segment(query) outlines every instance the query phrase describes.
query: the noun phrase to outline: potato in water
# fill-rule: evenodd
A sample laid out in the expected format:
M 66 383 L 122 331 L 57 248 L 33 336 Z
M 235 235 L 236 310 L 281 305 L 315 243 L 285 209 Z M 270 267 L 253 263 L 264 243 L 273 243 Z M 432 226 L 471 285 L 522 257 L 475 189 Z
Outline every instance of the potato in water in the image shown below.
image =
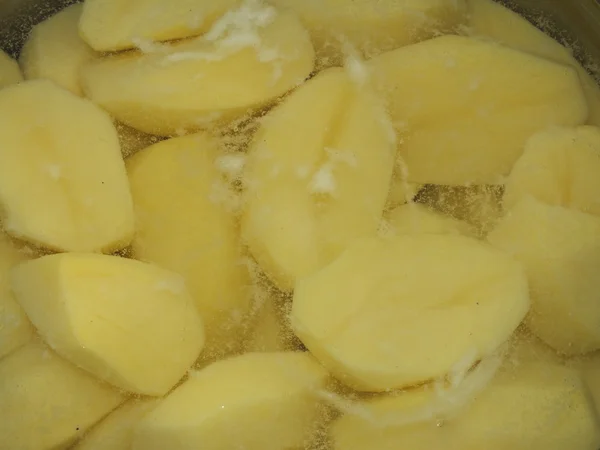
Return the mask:
M 4 52 L 0 48 L 0 89 L 7 86 L 17 83 L 23 80 L 22 74 L 21 73 L 17 62 Z

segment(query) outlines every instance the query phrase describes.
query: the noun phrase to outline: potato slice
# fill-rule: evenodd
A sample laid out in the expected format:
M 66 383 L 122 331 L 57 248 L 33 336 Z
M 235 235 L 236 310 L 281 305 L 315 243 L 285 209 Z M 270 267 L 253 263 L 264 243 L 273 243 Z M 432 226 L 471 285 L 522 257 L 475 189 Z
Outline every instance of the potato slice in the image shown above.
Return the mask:
M 295 289 L 291 319 L 294 330 L 306 346 L 340 381 L 359 391 L 384 391 L 412 385 L 446 375 L 458 361 L 468 357 L 474 362 L 492 352 L 510 336 L 524 317 L 529 307 L 527 280 L 520 265 L 490 246 L 473 239 L 452 235 L 417 234 L 382 238 L 369 238 L 356 241 L 339 258 L 319 272 L 299 281 Z
M 109 116 L 90 102 L 82 99 L 46 80 L 35 80 L 0 90 L 0 202 L 3 206 L 4 226 L 7 232 L 13 236 L 55 251 L 100 251 L 111 252 L 129 245 L 134 231 L 133 208 L 125 169 L 116 132 Z
M 551 125 L 579 125 L 586 121 L 588 113 L 587 104 L 575 69 L 496 44 L 458 36 L 445 36 L 383 54 L 371 60 L 370 65 L 383 93 L 389 96 L 391 114 L 400 137 L 399 144 L 400 155 L 406 164 L 409 182 L 456 185 L 501 183 L 520 155 L 526 140 L 530 135 Z
M 239 232 L 235 219 L 218 200 L 219 189 L 224 185 L 216 166 L 218 155 L 218 142 L 201 133 L 184 137 L 171 139 L 152 146 L 133 156 L 127 163 L 137 222 L 137 232 L 132 245 L 133 253 L 136 258 L 152 262 L 182 275 L 203 317 L 206 329 L 207 343 L 204 354 L 208 356 L 229 353 L 240 345 L 240 326 L 251 305 L 251 299 L 247 288 L 248 274 L 240 253 Z
M 252 7 L 244 6 L 227 14 L 207 33 L 201 37 L 169 45 L 162 45 L 146 54 L 131 52 L 107 57 L 88 64 L 82 71 L 82 82 L 87 96 L 112 114 L 119 121 L 145 132 L 158 135 L 171 135 L 197 130 L 244 116 L 272 101 L 304 81 L 313 69 L 314 53 L 308 34 L 292 14 L 278 13 L 274 8 L 253 2 Z
M 83 6 L 79 3 L 68 7 L 35 26 L 32 30 L 22 49 L 19 62 L 26 79 L 35 79 L 44 78 L 52 81 L 77 95 L 82 96 L 83 92 L 80 83 L 79 71 L 82 66 L 98 55 L 79 37 L 78 25 Z
M 181 379 L 199 355 L 204 343 L 203 325 L 183 281 L 180 276 L 155 266 L 137 261 L 106 255 L 67 253 L 47 256 L 21 264 L 12 270 L 11 286 L 16 298 L 41 335 L 55 351 L 68 360 L 99 378 L 129 391 L 147 395 L 164 395 Z
M 546 343 L 558 351 L 568 355 L 589 352 L 600 348 L 600 280 L 597 275 L 597 269 L 600 265 L 600 218 L 558 206 L 546 205 L 530 197 L 526 197 L 514 206 L 488 237 L 488 242 L 518 259 L 526 268 L 531 289 L 532 307 L 527 323 L 531 330 Z
M 383 108 L 368 86 L 355 83 L 349 74 L 342 69 L 333 68 L 322 72 L 296 91 L 266 117 L 250 148 L 244 179 L 247 186 L 244 214 L 242 220 L 242 233 L 252 253 L 265 271 L 282 290 L 292 290 L 296 279 L 318 270 L 336 257 L 356 237 L 375 234 L 386 202 L 393 166 L 393 136 Z
M 137 426 L 132 450 L 194 450 L 200 448 L 204 450 L 226 450 L 241 448 L 248 450 L 280 450 L 301 448 L 318 422 L 319 401 L 314 392 L 323 388 L 328 377 L 327 372 L 306 353 L 284 353 L 251 353 L 217 362 L 194 374 L 142 420 Z
M 125 397 L 117 391 L 99 382 L 86 373 L 61 358 L 36 339 L 0 361 L 0 437 L 0 450 L 54 450 L 67 448 L 89 428 L 124 401 Z
M 81 36 L 95 49 L 99 51 L 114 51 L 138 47 L 143 41 L 163 41 L 197 36 L 207 31 L 214 23 L 218 19 L 230 9 L 242 2 L 238 0 L 179 0 L 175 3 L 163 0 L 86 0 L 79 27 Z
M 504 209 L 510 209 L 524 197 L 529 195 L 546 204 L 561 206 L 600 216 L 600 134 L 600 128 L 588 126 L 575 128 L 558 128 L 541 132 L 533 136 L 526 144 L 524 153 L 515 165 L 506 182 L 506 191 L 503 203 Z
M 440 33 L 444 34 L 450 31 L 465 19 L 466 6 L 464 0 L 386 0 L 374 2 L 370 0 L 270 0 L 277 6 L 290 9 L 298 15 L 310 32 L 317 52 L 318 64 L 322 66 L 340 65 L 344 58 L 344 48 L 347 44 L 359 51 L 362 56 L 371 57 L 377 54 L 426 39 Z
M 423 205 L 415 203 L 409 203 L 398 207 L 386 214 L 387 221 L 393 232 L 397 234 L 418 234 L 422 233 L 445 234 L 452 234 L 470 236 L 474 236 L 475 232 L 469 224 L 433 210 Z
M 7 86 L 17 83 L 23 80 L 23 78 L 17 62 L 12 58 L 0 49 L 0 89 Z

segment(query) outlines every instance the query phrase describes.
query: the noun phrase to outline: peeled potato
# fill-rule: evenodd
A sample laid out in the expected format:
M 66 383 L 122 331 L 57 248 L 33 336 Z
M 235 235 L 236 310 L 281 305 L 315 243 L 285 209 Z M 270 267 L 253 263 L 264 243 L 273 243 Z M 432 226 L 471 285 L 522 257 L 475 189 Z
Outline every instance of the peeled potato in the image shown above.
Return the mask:
M 294 330 L 306 346 L 340 381 L 357 390 L 378 392 L 417 384 L 445 375 L 459 361 L 467 357 L 474 363 L 480 358 L 492 352 L 509 337 L 524 317 L 529 307 L 527 280 L 520 265 L 490 246 L 473 239 L 454 235 L 417 234 L 357 240 L 336 260 L 319 272 L 300 280 L 295 289 L 291 319 Z
M 180 276 L 155 266 L 137 261 L 106 255 L 69 253 L 46 256 L 20 265 L 13 269 L 11 276 L 11 286 L 17 300 L 42 336 L 55 351 L 68 360 L 99 378 L 125 390 L 147 395 L 164 395 L 181 379 L 197 358 L 203 346 L 204 336 L 202 321 Z
M 296 279 L 318 270 L 336 257 L 357 237 L 375 234 L 386 202 L 393 164 L 393 136 L 384 110 L 368 85 L 357 84 L 348 73 L 341 69 L 334 68 L 322 72 L 293 93 L 266 117 L 250 148 L 243 180 L 247 186 L 242 224 L 242 233 L 252 253 L 265 271 L 282 290 L 292 290 Z
M 589 352 L 600 348 L 600 280 L 597 272 L 600 265 L 600 218 L 558 206 L 547 205 L 530 197 L 526 197 L 511 209 L 504 218 L 488 236 L 488 240 L 491 244 L 513 256 L 523 264 L 527 272 L 532 296 L 532 308 L 527 323 L 531 330 L 546 343 L 558 351 L 568 355 Z
M 241 117 L 267 104 L 304 81 L 313 69 L 314 52 L 307 32 L 292 14 L 277 12 L 274 8 L 253 2 L 251 7 L 242 7 L 223 17 L 209 32 L 198 38 L 153 48 L 147 53 L 132 52 L 110 56 L 91 62 L 82 70 L 82 82 L 87 96 L 121 122 L 147 133 L 159 135 L 172 135 L 196 130 Z
M 89 428 L 126 399 L 117 391 L 99 382 L 86 373 L 62 359 L 38 341 L 35 340 L 0 361 L 0 450 L 49 450 L 66 449 Z
M 318 422 L 319 401 L 314 392 L 323 388 L 327 380 L 328 373 L 306 353 L 251 353 L 217 362 L 194 374 L 142 420 L 136 428 L 132 450 L 197 450 L 228 450 L 242 448 L 246 450 L 284 450 L 302 447 Z
M 167 0 L 86 0 L 79 27 L 81 36 L 95 49 L 99 51 L 114 51 L 137 47 L 141 42 L 171 40 L 200 35 L 209 29 L 213 23 L 230 9 L 242 2 L 238 0 L 179 0 L 174 3 Z
M 137 221 L 137 232 L 132 244 L 133 253 L 136 258 L 152 262 L 182 275 L 204 320 L 207 338 L 206 355 L 229 353 L 240 344 L 240 326 L 250 307 L 251 300 L 247 288 L 247 271 L 241 260 L 239 234 L 235 219 L 219 201 L 218 192 L 223 183 L 216 166 L 218 155 L 218 143 L 203 133 L 168 140 L 152 146 L 133 156 L 128 162 L 128 168 Z
M 523 154 L 514 167 L 506 182 L 506 189 L 503 205 L 505 209 L 510 209 L 522 198 L 529 195 L 546 204 L 561 206 L 600 216 L 600 134 L 600 128 L 588 126 L 574 128 L 558 128 L 540 132 L 528 140 Z
M 13 236 L 56 251 L 97 251 L 112 252 L 128 245 L 134 232 L 133 208 L 124 164 L 121 156 L 117 134 L 109 116 L 87 100 L 82 99 L 46 80 L 35 80 L 0 90 L 0 202 L 3 206 L 4 226 L 7 232 Z
M 26 79 L 36 79 L 43 78 L 48 79 L 79 96 L 84 95 L 80 83 L 79 71 L 83 65 L 98 55 L 79 37 L 78 25 L 83 5 L 76 4 L 68 7 L 48 19 L 33 27 L 31 32 L 22 49 L 19 61 Z
M 0 89 L 6 86 L 17 83 L 23 80 L 22 74 L 21 73 L 17 62 L 8 55 L 1 50 L 0 51 Z
M 578 125 L 585 122 L 588 115 L 587 105 L 575 69 L 496 44 L 459 36 L 444 36 L 386 53 L 373 59 L 369 64 L 383 94 L 389 96 L 389 109 L 400 137 L 398 149 L 407 167 L 408 182 L 456 185 L 500 183 L 522 152 L 522 147 L 531 134 L 552 125 Z
M 474 235 L 475 233 L 471 226 L 467 223 L 453 218 L 433 210 L 423 205 L 415 203 L 410 203 L 400 206 L 386 214 L 387 221 L 393 232 L 397 234 L 418 234 L 423 233 L 446 234 L 452 234 L 470 236 Z

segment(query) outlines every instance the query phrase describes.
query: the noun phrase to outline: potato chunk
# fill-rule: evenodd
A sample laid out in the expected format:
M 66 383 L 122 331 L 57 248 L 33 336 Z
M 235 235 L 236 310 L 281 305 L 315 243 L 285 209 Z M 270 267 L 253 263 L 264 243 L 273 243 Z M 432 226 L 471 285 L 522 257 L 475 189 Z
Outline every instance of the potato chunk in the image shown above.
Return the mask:
M 13 236 L 56 251 L 113 251 L 128 246 L 134 231 L 133 208 L 125 169 L 116 132 L 109 116 L 90 102 L 82 99 L 46 80 L 34 80 L 0 90 L 0 202 L 3 206 L 4 226 L 7 232 Z
M 472 236 L 476 233 L 469 224 L 433 210 L 423 205 L 415 203 L 409 203 L 398 207 L 386 214 L 387 221 L 393 232 L 397 234 L 412 234 L 423 233 L 446 234 L 462 234 L 466 236 Z
M 35 340 L 0 361 L 0 450 L 53 450 L 69 448 L 71 444 L 89 428 L 125 400 L 124 396 L 107 385 L 102 384 L 83 371 L 62 359 L 39 341 Z
M 295 289 L 291 319 L 294 330 L 306 346 L 340 381 L 360 391 L 383 391 L 412 385 L 443 376 L 466 355 L 474 362 L 492 352 L 509 337 L 524 317 L 529 307 L 527 280 L 520 265 L 488 245 L 471 238 L 450 235 L 418 234 L 397 236 L 390 238 L 370 238 L 356 241 L 339 258 L 319 272 L 300 280 Z
M 36 79 L 43 78 L 48 79 L 79 96 L 84 95 L 80 83 L 79 71 L 82 66 L 98 55 L 79 37 L 78 26 L 79 20 L 83 6 L 79 3 L 66 8 L 55 15 L 35 26 L 32 30 L 22 49 L 19 61 L 26 79 Z
M 17 62 L 12 58 L 0 49 L 0 89 L 7 86 L 17 83 L 23 80 L 23 78 Z
M 357 84 L 345 70 L 334 68 L 322 72 L 293 93 L 266 117 L 250 148 L 244 179 L 247 186 L 242 224 L 242 233 L 252 253 L 268 275 L 282 290 L 292 290 L 296 279 L 318 270 L 337 256 L 356 237 L 375 234 L 386 202 L 393 166 L 393 135 L 384 109 L 367 84 Z
M 281 450 L 301 448 L 318 422 L 319 402 L 314 391 L 324 388 L 328 373 L 306 353 L 251 353 L 217 362 L 194 374 L 142 420 L 136 428 L 132 450 L 197 450 L 228 450 L 242 448 L 246 450 Z
M 496 44 L 458 36 L 444 36 L 383 54 L 373 59 L 370 64 L 381 89 L 390 99 L 390 112 L 399 134 L 399 151 L 406 164 L 409 182 L 455 185 L 500 183 L 522 152 L 522 147 L 530 135 L 551 125 L 579 125 L 586 121 L 588 113 L 587 106 L 577 74 L 573 68 L 562 65 Z
M 152 146 L 133 156 L 127 163 L 137 221 L 137 232 L 132 245 L 133 253 L 136 258 L 152 262 L 182 275 L 204 320 L 207 338 L 206 355 L 220 355 L 233 351 L 240 343 L 240 325 L 250 307 L 251 299 L 247 289 L 248 275 L 241 257 L 238 227 L 235 218 L 219 201 L 218 194 L 223 182 L 216 166 L 219 155 L 218 143 L 202 133 L 168 140 Z
M 104 380 L 126 390 L 147 395 L 164 395 L 180 380 L 199 355 L 204 343 L 203 325 L 181 276 L 149 264 L 113 256 L 90 254 L 67 253 L 47 256 L 20 265 L 12 270 L 11 285 L 16 298 L 41 335 L 55 351 L 74 364 Z
M 533 136 L 526 144 L 524 153 L 514 166 L 506 182 L 506 190 L 503 203 L 504 209 L 510 209 L 524 197 L 529 195 L 546 204 L 561 206 L 600 216 L 600 143 L 600 128 L 586 126 L 576 128 L 557 128 L 541 132 Z
M 525 266 L 531 288 L 532 308 L 526 323 L 536 335 L 559 352 L 567 354 L 578 354 L 600 349 L 600 280 L 597 271 L 600 266 L 600 218 L 558 206 L 546 205 L 530 197 L 526 197 L 513 207 L 487 238 L 490 243 L 512 255 Z
M 202 129 L 216 122 L 220 123 L 241 117 L 267 104 L 304 81 L 313 69 L 314 53 L 308 34 L 295 17 L 288 13 L 279 13 L 272 7 L 252 2 L 252 8 L 242 7 L 223 17 L 209 32 L 198 38 L 152 48 L 145 54 L 131 52 L 99 59 L 87 65 L 82 72 L 82 82 L 87 96 L 108 111 L 119 121 L 145 132 L 158 135 L 170 135 Z

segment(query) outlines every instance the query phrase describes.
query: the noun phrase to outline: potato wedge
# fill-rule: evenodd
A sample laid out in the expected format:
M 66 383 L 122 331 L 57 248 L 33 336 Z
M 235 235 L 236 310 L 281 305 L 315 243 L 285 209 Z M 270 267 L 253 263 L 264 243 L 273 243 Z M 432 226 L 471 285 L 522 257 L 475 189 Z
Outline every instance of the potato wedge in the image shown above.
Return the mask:
M 12 58 L 0 49 L 0 89 L 7 86 L 17 83 L 23 80 L 23 78 L 17 62 Z

